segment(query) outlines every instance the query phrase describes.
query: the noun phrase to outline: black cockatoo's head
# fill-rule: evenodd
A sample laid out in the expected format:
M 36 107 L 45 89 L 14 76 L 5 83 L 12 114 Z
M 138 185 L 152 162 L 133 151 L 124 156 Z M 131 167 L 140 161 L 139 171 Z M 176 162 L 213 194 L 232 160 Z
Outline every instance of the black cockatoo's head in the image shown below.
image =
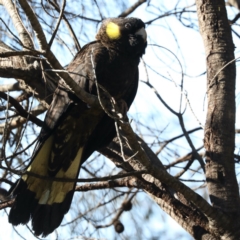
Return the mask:
M 101 41 L 105 46 L 109 48 L 113 48 L 122 52 L 140 57 L 145 53 L 145 49 L 147 45 L 147 34 L 145 30 L 145 24 L 140 19 L 136 18 L 108 18 L 103 21 L 101 26 L 96 36 L 96 39 Z

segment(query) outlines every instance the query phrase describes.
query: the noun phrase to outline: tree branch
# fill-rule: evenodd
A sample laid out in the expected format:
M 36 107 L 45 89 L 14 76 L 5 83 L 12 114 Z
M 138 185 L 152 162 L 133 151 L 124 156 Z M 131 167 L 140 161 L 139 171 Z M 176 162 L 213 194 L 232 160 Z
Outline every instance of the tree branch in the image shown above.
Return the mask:
M 33 43 L 29 35 L 29 34 L 26 29 L 22 22 L 21 18 L 20 18 L 18 13 L 17 10 L 16 6 L 13 4 L 11 0 L 2 0 L 2 3 L 8 12 L 18 33 L 19 35 L 23 46 L 34 49 L 34 47 Z
M 141 5 L 146 2 L 148 1 L 146 0 L 138 0 L 137 2 L 130 7 L 120 14 L 119 13 L 118 17 L 125 17 L 132 13 L 133 12 Z
M 30 113 L 27 112 L 19 103 L 19 102 L 12 97 L 3 92 L 0 92 L 0 98 L 2 98 L 6 100 L 6 101 L 10 101 L 8 102 L 13 105 L 19 114 L 21 116 L 31 121 L 37 125 L 41 127 L 43 122 L 44 121 L 42 121 L 35 116 Z

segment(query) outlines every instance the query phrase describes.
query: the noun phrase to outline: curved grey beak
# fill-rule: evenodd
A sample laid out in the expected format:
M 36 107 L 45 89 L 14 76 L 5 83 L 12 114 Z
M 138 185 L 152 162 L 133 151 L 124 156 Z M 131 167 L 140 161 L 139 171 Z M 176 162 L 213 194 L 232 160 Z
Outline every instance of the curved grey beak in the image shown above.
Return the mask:
M 136 35 L 138 35 L 142 37 L 145 43 L 147 40 L 147 35 L 146 31 L 144 27 L 142 27 L 142 28 L 138 30 L 135 34 Z

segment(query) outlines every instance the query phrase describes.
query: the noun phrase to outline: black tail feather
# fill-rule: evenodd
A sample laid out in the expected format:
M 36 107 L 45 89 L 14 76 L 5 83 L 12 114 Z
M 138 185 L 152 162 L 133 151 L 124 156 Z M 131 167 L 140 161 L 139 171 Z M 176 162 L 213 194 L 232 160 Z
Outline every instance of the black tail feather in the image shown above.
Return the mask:
M 13 224 L 14 225 L 25 224 L 29 221 L 31 216 L 31 212 L 34 207 L 35 204 L 36 206 L 35 194 L 27 189 L 27 185 L 21 178 L 16 184 L 16 185 L 12 193 L 12 195 L 17 197 L 16 198 L 14 204 L 11 209 L 9 215 L 9 222 Z
M 63 202 L 59 203 L 54 203 L 51 205 L 44 205 L 38 204 L 37 207 L 32 215 L 32 227 L 34 231 L 35 235 L 41 235 L 44 237 L 53 232 L 61 223 L 64 216 L 69 210 L 71 203 L 74 191 L 70 191 L 67 195 Z
M 46 204 L 39 204 L 37 199 L 35 197 L 36 194 L 28 189 L 27 190 L 27 185 L 21 178 L 16 184 L 15 188 L 12 188 L 12 195 L 16 196 L 14 204 L 11 209 L 9 215 L 9 222 L 14 225 L 25 224 L 30 220 L 32 220 L 32 228 L 35 235 L 41 235 L 44 237 L 53 232 L 61 223 L 64 216 L 69 210 L 71 203 L 73 197 L 74 191 L 70 191 L 66 196 L 63 202 L 59 203 L 53 203 L 52 205 Z

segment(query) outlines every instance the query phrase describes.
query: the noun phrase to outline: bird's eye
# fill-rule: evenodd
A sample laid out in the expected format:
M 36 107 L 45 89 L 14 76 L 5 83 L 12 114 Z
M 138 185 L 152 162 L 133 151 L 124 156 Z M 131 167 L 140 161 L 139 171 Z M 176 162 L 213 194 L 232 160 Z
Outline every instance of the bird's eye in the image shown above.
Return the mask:
M 129 29 L 131 26 L 131 24 L 130 23 L 126 23 L 125 26 L 125 28 Z

